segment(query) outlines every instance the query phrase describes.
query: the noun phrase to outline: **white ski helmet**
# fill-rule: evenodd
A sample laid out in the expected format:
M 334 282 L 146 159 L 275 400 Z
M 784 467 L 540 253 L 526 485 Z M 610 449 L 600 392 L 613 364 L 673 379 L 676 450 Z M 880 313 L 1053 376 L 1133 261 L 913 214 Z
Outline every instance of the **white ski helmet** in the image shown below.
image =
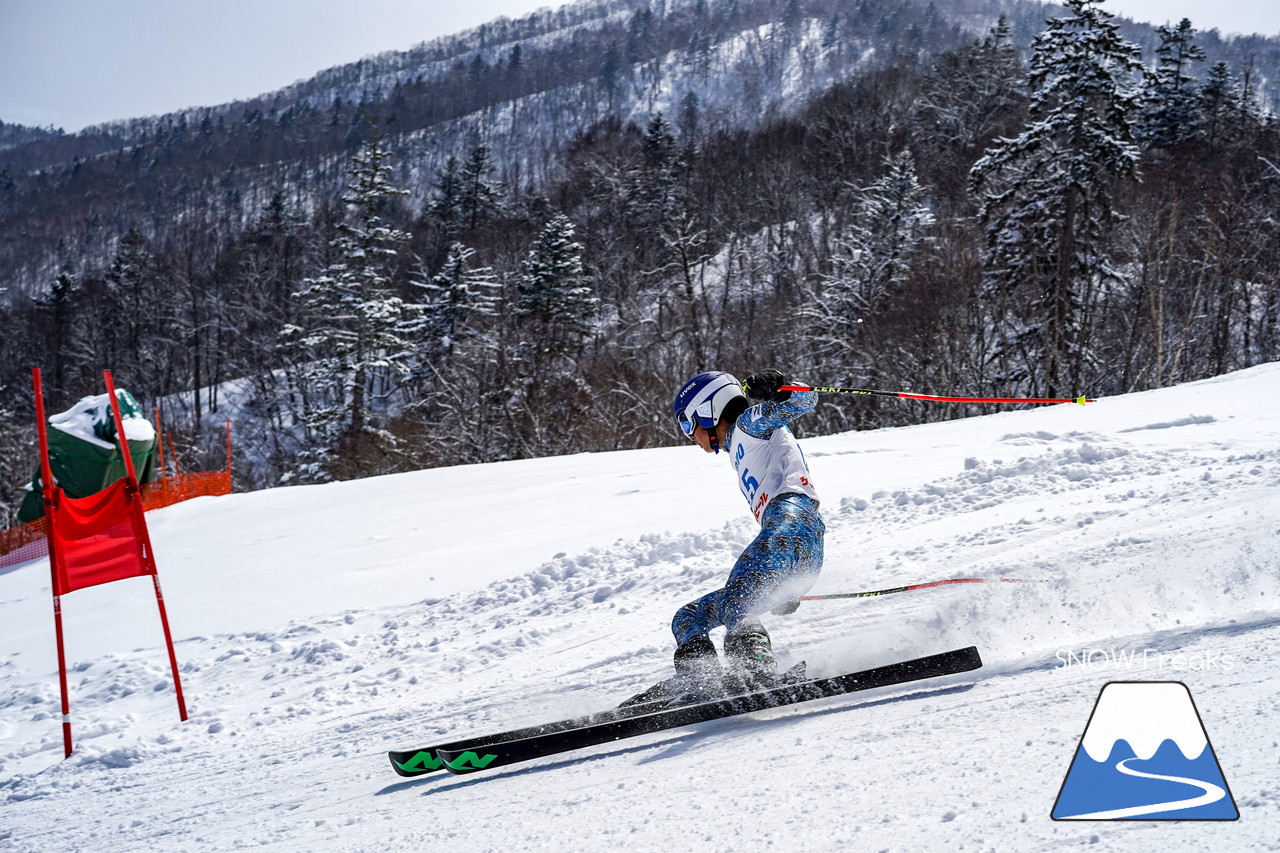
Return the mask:
M 682 385 L 674 400 L 673 413 L 683 433 L 691 437 L 696 427 L 700 426 L 709 431 L 713 431 L 728 404 L 735 399 L 747 400 L 738 380 L 727 372 L 703 372 L 694 376 Z

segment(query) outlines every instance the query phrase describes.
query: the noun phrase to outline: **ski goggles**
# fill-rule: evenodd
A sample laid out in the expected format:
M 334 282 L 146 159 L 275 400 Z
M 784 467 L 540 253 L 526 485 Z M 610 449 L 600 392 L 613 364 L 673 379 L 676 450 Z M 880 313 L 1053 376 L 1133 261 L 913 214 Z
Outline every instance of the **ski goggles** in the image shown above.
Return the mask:
M 679 413 L 677 420 L 684 435 L 691 438 L 698 425 L 710 429 L 706 424 L 713 423 L 713 404 L 709 398 L 691 410 L 687 409 Z

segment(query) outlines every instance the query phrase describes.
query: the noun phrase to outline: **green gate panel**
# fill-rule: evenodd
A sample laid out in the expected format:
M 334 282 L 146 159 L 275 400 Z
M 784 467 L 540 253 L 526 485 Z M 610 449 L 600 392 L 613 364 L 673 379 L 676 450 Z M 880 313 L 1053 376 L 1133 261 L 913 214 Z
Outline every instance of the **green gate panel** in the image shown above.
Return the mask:
M 126 475 L 124 460 L 115 443 L 115 426 L 108 394 L 84 398 L 68 411 L 50 417 L 48 435 L 50 465 L 55 481 L 71 497 L 80 498 L 95 494 Z M 154 465 L 157 437 L 151 423 L 145 419 L 135 398 L 125 389 L 117 389 L 130 454 L 140 483 L 150 482 L 155 476 Z M 18 521 L 22 524 L 40 517 L 44 514 L 40 468 L 36 468 L 31 487 L 19 508 Z

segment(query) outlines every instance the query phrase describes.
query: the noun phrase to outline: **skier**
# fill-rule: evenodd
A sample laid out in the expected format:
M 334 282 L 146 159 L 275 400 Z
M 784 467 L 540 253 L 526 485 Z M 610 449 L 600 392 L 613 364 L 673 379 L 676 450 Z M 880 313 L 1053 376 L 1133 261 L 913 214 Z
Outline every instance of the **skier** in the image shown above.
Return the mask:
M 709 633 L 714 627 L 725 626 L 724 652 L 730 676 L 748 689 L 768 685 L 778 680 L 769 636 L 758 616 L 768 610 L 783 614 L 795 610 L 796 599 L 812 587 L 822 567 L 824 525 L 804 457 L 787 423 L 816 407 L 816 393 L 779 390 L 786 383 L 780 370 L 768 370 L 753 374 L 741 383 L 727 372 L 700 372 L 681 386 L 672 409 L 682 432 L 709 454 L 727 450 L 741 490 L 762 530 L 738 558 L 724 586 L 678 609 L 671 626 L 677 645 L 673 660 L 676 675 L 622 704 L 634 704 L 663 698 L 694 699 L 724 691 L 729 686 Z

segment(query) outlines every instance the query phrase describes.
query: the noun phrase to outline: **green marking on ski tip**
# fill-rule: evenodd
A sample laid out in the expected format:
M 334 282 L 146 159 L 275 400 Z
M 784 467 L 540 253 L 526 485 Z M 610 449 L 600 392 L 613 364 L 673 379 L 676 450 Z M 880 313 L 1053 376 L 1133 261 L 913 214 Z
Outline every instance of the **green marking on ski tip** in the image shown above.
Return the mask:
M 452 761 L 443 760 L 450 769 L 457 770 L 475 769 L 476 770 L 483 769 L 496 759 L 497 755 L 487 754 L 482 757 L 471 751 L 466 751 Z
M 1075 402 L 1081 405 L 1085 405 L 1088 401 L 1086 396 L 1081 396 L 1076 398 Z
M 419 751 L 404 763 L 392 761 L 402 770 L 411 773 L 418 773 L 434 771 L 444 766 L 444 762 L 429 751 Z

